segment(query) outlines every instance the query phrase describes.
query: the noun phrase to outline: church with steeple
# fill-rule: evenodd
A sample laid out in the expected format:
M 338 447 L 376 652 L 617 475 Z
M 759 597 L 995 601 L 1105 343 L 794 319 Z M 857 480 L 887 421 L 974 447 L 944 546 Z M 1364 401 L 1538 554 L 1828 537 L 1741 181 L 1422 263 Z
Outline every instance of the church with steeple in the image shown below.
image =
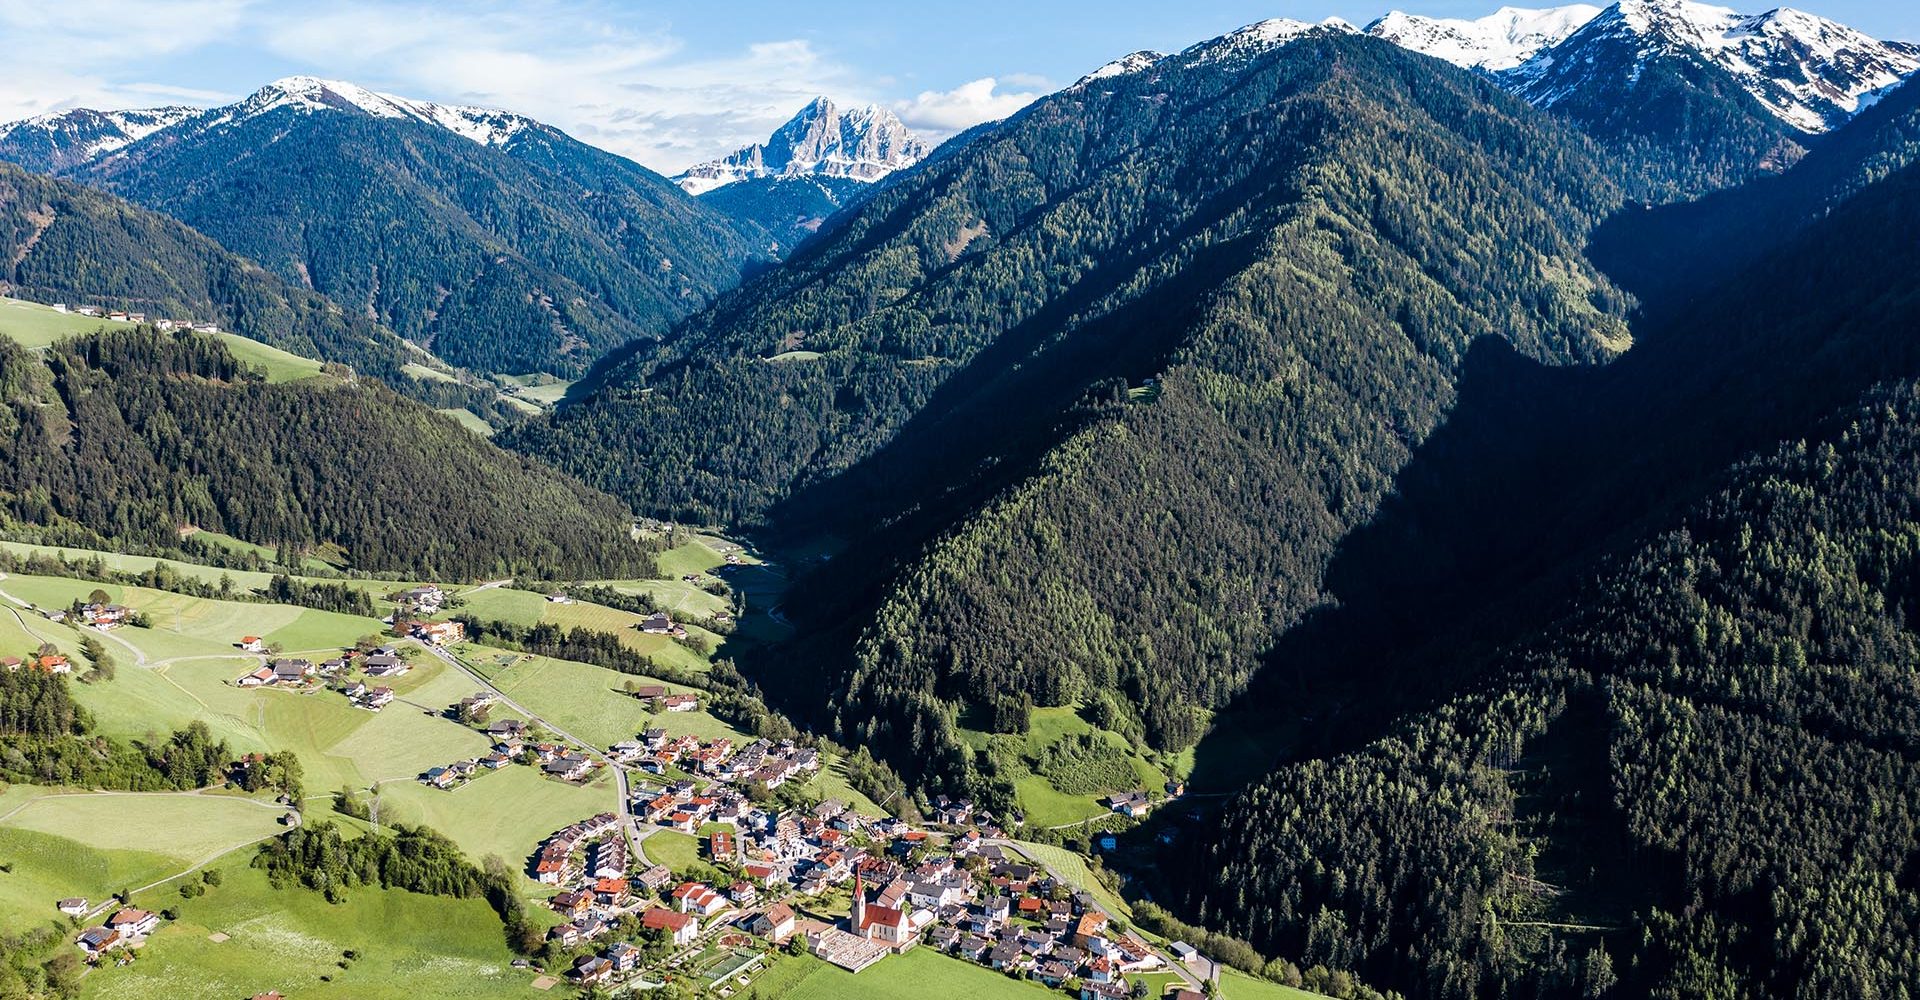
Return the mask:
M 856 870 L 848 931 L 856 935 L 884 945 L 897 954 L 903 952 L 917 944 L 919 927 L 906 907 L 884 906 L 868 902 L 861 874 Z

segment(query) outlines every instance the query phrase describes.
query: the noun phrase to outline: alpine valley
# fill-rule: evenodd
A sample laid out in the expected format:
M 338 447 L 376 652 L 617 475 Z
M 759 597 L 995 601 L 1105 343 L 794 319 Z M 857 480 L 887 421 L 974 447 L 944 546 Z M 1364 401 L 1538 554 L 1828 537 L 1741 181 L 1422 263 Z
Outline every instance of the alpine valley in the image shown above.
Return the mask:
M 1739 11 L 1682 0 L 1625 0 L 1452 18 L 1392 10 L 1367 23 L 1271 19 L 1058 74 L 1075 83 L 962 120 L 951 96 L 849 74 L 871 24 L 750 47 L 880 102 L 796 98 L 784 63 L 765 98 L 731 61 L 691 113 L 643 82 L 544 104 L 561 127 L 427 85 L 434 101 L 298 74 L 226 98 L 172 86 L 170 107 L 51 106 L 0 131 L 0 998 L 592 997 L 1582 1000 L 1910 998 L 1920 980 L 1920 124 L 1920 48 L 1798 9 Z M 602 145 L 713 121 L 745 123 L 660 173 Z M 522 64 L 444 30 L 432 57 L 518 81 Z M 577 58 L 641 73 L 650 59 L 583 37 Z M 286 32 L 235 65 L 299 68 Z M 396 7 L 343 15 L 370 39 Z M 1026 31 L 1072 32 L 1072 20 L 1035 10 Z

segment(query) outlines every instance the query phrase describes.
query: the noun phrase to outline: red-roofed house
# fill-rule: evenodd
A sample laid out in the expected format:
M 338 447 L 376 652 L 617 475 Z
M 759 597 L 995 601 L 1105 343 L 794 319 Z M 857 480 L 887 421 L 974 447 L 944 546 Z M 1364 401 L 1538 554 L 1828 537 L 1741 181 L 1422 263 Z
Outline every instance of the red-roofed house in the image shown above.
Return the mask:
M 675 946 L 684 945 L 692 941 L 698 935 L 698 922 L 693 916 L 661 907 L 654 907 L 647 910 L 642 916 L 642 926 L 648 929 L 666 931 Z

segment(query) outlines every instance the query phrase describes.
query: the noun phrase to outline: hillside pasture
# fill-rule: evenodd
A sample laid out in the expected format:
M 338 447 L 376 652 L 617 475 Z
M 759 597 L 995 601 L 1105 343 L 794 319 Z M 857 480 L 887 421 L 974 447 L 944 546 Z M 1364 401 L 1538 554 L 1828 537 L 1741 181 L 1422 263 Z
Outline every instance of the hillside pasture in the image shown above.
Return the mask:
M 1032 981 L 1016 979 L 984 967 L 936 952 L 929 948 L 916 948 L 902 955 L 890 956 L 856 975 L 810 957 L 803 960 L 818 966 L 779 993 L 763 994 L 770 1000 L 892 1000 L 903 996 L 920 1000 L 1045 1000 L 1063 995 Z M 781 962 L 804 961 L 790 958 Z
M 750 738 L 704 711 L 652 713 L 645 704 L 624 691 L 627 684 L 661 684 L 674 694 L 696 690 L 646 677 L 625 674 L 589 664 L 515 653 L 469 644 L 460 648 L 457 654 L 510 698 L 526 706 L 529 710 L 602 749 L 620 741 L 633 739 L 641 730 L 658 725 L 674 736 L 691 734 L 705 741 L 725 737 L 739 744 Z M 510 658 L 512 666 L 502 666 L 502 660 Z
M 1049 747 L 1071 736 L 1093 735 L 1126 756 L 1138 787 L 1158 792 L 1167 780 L 1166 774 L 1139 754 L 1122 734 L 1096 728 L 1080 716 L 1075 707 L 1045 707 L 1032 710 L 1022 754 L 1029 759 L 1039 758 Z M 1098 794 L 1075 794 L 1060 790 L 1046 778 L 1037 774 L 1027 774 L 1014 779 L 1016 797 L 1029 825 L 1039 827 L 1068 826 L 1103 816 L 1109 812 Z M 964 730 L 963 734 L 971 746 L 981 748 L 987 746 L 988 734 L 975 730 Z
M 274 890 L 263 875 L 238 857 L 222 866 L 223 882 L 195 900 L 165 902 L 180 909 L 180 919 L 162 925 L 132 965 L 95 971 L 83 979 L 83 997 L 117 1000 L 170 1000 L 181 997 L 245 997 L 272 989 L 291 997 L 331 995 L 367 1000 L 414 1000 L 419 997 L 478 1000 L 540 996 L 530 990 L 531 974 L 513 969 L 497 917 L 483 900 L 444 898 L 370 887 L 352 889 L 343 903 L 329 904 L 322 895 L 301 889 Z M 157 908 L 163 898 L 137 898 L 135 902 Z
M 16 919 L 60 919 L 53 901 L 68 896 L 83 896 L 97 902 L 122 889 L 138 887 L 177 875 L 281 830 L 278 820 L 285 809 L 260 800 L 231 796 L 184 793 L 119 793 L 29 789 L 22 796 L 17 785 L 0 802 L 0 857 L 10 868 L 0 878 L 0 924 Z

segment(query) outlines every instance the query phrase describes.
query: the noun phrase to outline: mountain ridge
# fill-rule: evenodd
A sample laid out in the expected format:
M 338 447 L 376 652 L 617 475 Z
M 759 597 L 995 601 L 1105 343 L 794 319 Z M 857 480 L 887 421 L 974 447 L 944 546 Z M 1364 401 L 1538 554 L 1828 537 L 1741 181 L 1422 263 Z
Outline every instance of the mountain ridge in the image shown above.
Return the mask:
M 727 185 L 750 179 L 791 179 L 808 176 L 870 182 L 911 166 L 926 156 L 930 148 L 891 111 L 875 103 L 843 108 L 821 95 L 776 129 L 766 141 L 747 145 L 722 158 L 697 164 L 672 178 L 689 194 L 702 195 Z
M 179 219 L 291 281 L 315 289 L 457 365 L 484 373 L 579 373 L 602 352 L 639 337 L 656 336 L 738 279 L 742 269 L 762 254 L 763 232 L 703 206 L 652 171 L 521 115 L 392 97 L 338 81 L 295 76 L 261 88 L 240 102 L 197 113 L 61 172 L 61 176 L 83 181 Z M 0 159 L 15 154 L 0 142 Z

